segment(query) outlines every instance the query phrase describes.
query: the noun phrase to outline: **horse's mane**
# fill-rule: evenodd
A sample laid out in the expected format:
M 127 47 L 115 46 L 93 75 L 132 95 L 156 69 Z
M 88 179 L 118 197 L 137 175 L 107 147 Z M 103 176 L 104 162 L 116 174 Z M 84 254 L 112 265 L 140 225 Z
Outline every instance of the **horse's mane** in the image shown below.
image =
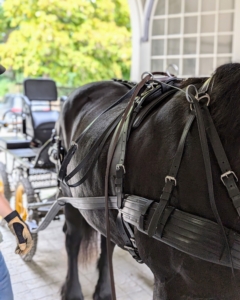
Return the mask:
M 221 66 L 217 68 L 212 77 L 209 90 L 208 92 L 211 98 L 211 101 L 209 107 L 210 112 L 213 117 L 216 126 L 223 140 L 227 136 L 227 140 L 239 138 L 240 134 L 240 68 L 240 63 L 230 63 Z M 183 82 L 181 87 L 184 88 L 190 84 L 194 84 L 198 88 L 204 83 L 207 78 L 189 78 Z

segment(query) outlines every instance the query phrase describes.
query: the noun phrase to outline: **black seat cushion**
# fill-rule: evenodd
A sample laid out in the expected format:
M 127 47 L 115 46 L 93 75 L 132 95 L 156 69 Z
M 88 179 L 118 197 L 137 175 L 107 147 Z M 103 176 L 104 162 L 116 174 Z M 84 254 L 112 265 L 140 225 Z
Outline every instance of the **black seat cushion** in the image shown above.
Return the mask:
M 58 118 L 59 114 L 59 112 L 57 111 L 32 111 L 33 122 L 34 128 L 35 130 L 42 129 L 49 129 L 51 126 L 51 129 L 53 129 L 52 124 L 53 123 L 55 124 Z
M 30 147 L 30 141 L 25 139 L 24 137 L 20 137 L 16 136 L 17 137 L 4 137 L 0 138 L 0 147 L 3 149 L 17 149 L 26 148 Z
M 50 138 L 56 122 L 59 116 L 59 112 L 57 111 L 32 111 L 32 123 L 29 122 L 25 125 L 27 125 L 26 130 L 27 135 L 31 136 L 34 140 L 39 141 L 43 144 L 44 143 Z

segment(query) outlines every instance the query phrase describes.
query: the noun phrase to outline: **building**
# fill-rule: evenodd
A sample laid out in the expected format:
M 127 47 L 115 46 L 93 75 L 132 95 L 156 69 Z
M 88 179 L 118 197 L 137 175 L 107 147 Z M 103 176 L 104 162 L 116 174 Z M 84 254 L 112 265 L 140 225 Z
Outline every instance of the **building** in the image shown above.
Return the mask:
M 139 80 L 142 73 L 146 71 L 165 71 L 170 64 L 175 64 L 178 68 L 178 75 L 183 77 L 196 76 L 209 76 L 219 65 L 230 62 L 240 61 L 240 42 L 238 34 L 240 27 L 240 18 L 238 18 L 240 11 L 240 0 L 128 0 L 130 6 L 132 30 L 132 40 L 133 48 L 131 76 L 132 80 Z M 170 66 L 169 71 L 177 72 Z

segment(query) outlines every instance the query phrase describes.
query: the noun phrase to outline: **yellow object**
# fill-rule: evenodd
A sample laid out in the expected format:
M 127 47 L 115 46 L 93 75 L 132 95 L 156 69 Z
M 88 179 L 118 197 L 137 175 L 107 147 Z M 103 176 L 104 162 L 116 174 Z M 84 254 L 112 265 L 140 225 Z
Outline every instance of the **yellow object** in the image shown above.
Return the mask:
M 2 180 L 0 178 L 0 194 L 3 193 L 4 195 L 4 185 Z
M 23 196 L 25 192 L 24 189 L 23 185 L 19 184 L 16 190 L 15 199 L 15 208 L 16 210 L 19 214 L 23 220 L 24 221 L 28 220 L 27 219 L 28 214 L 27 209 L 24 205 Z

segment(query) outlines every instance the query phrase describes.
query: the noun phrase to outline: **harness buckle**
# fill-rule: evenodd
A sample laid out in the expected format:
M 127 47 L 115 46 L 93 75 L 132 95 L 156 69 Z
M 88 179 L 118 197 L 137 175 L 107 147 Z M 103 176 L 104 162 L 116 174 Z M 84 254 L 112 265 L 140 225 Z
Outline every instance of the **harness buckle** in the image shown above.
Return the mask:
M 165 179 L 165 183 L 167 183 L 167 181 L 173 181 L 175 186 L 177 185 L 177 182 L 175 177 L 170 176 L 166 176 Z
M 221 180 L 226 187 L 226 185 L 223 179 L 225 177 L 229 178 L 227 177 L 232 174 L 235 178 L 235 179 L 238 183 L 238 178 L 235 173 L 236 172 L 234 172 L 230 170 L 231 171 L 228 171 L 221 175 Z

